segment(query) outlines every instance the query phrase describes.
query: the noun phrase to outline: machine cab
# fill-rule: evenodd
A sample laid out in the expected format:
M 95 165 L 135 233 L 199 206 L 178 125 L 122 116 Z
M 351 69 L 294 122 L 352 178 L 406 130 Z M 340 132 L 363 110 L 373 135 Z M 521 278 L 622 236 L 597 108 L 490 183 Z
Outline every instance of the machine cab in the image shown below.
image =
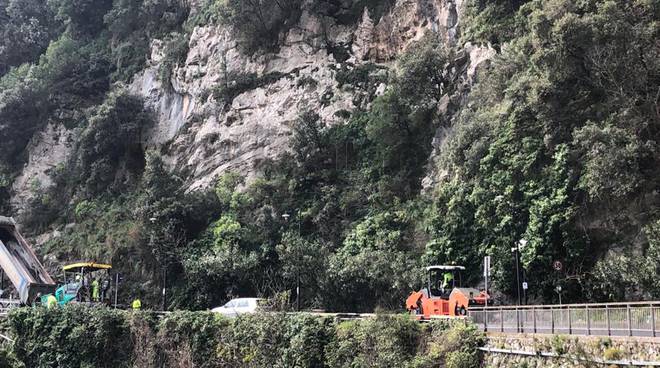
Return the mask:
M 104 302 L 109 303 L 109 291 L 111 279 L 108 273 L 113 267 L 108 264 L 103 264 L 92 262 L 83 262 L 67 265 L 63 267 L 64 275 L 64 284 L 56 290 L 55 296 L 60 304 L 65 304 L 73 301 L 80 302 L 93 302 L 97 303 Z
M 466 269 L 462 266 L 448 265 L 434 265 L 426 268 L 428 274 L 427 285 L 428 297 L 431 298 L 438 297 L 444 299 L 449 299 L 449 297 L 454 288 L 461 286 L 461 271 Z

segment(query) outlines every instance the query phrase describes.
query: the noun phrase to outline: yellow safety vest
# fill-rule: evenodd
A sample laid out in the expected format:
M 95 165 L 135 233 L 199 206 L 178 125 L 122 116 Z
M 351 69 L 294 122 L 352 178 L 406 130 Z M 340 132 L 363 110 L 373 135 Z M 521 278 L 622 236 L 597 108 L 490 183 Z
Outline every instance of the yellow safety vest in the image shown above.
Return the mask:
M 141 301 L 139 299 L 135 299 L 132 303 L 132 309 L 137 310 L 141 309 Z
M 442 288 L 444 289 L 449 287 L 451 282 L 453 281 L 453 274 L 448 272 L 443 275 L 443 281 Z
M 52 309 L 56 307 L 57 305 L 57 301 L 56 297 L 51 294 L 50 293 L 47 297 L 47 307 L 48 309 Z
M 99 299 L 99 281 L 95 279 L 96 280 L 92 281 L 92 297 L 93 301 L 98 301 Z

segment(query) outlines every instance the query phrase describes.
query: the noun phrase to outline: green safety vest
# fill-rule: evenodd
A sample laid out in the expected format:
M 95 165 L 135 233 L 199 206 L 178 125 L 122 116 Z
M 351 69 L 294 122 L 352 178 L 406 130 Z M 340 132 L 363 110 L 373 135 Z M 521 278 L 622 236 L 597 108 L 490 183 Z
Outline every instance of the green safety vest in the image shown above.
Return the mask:
M 453 274 L 451 273 L 445 273 L 443 276 L 443 288 L 445 288 L 449 286 L 451 281 L 453 280 Z
M 47 297 L 47 307 L 48 309 L 52 309 L 56 307 L 57 305 L 57 301 L 56 297 L 51 294 L 50 293 Z
M 137 310 L 141 309 L 141 301 L 139 299 L 135 299 L 132 303 L 132 309 Z
M 96 280 L 93 280 L 91 285 L 92 287 L 92 298 L 94 301 L 98 301 L 99 297 L 99 281 L 95 279 Z

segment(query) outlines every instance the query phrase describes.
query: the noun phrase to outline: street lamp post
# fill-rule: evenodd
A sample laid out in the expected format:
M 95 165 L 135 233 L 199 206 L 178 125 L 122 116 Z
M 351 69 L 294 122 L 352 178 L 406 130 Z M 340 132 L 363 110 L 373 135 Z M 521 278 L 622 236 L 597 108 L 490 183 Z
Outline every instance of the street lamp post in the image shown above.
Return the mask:
M 511 248 L 512 252 L 515 254 L 516 274 L 517 291 L 518 305 L 519 307 L 521 304 L 521 291 L 520 268 L 520 249 L 525 247 L 527 243 L 526 239 L 522 239 L 516 242 L 516 247 Z M 516 308 L 517 331 L 521 332 L 520 310 Z
M 296 310 L 300 312 L 300 250 L 296 246 L 296 256 L 298 264 L 296 268 Z M 299 241 L 301 241 L 300 236 L 301 238 L 301 226 L 300 211 L 298 214 L 298 229 Z M 291 216 L 287 213 L 281 215 L 287 223 L 290 217 Z
M 516 274 L 517 293 L 518 305 L 522 304 L 521 295 L 521 291 L 520 268 L 520 249 L 525 247 L 528 240 L 522 239 L 516 242 L 516 246 L 511 249 L 515 256 Z
M 162 252 L 158 255 L 160 258 L 162 277 L 161 303 L 162 312 L 167 310 L 167 269 L 168 263 L 167 256 Z M 158 219 L 156 217 L 152 217 L 148 219 L 154 227 Z M 152 246 L 155 241 L 154 236 L 154 230 L 152 229 L 150 236 L 150 240 L 152 244 Z
M 555 289 L 558 295 L 559 299 L 559 305 L 562 305 L 562 301 L 561 297 L 562 287 L 560 285 L 556 286 L 556 289 Z

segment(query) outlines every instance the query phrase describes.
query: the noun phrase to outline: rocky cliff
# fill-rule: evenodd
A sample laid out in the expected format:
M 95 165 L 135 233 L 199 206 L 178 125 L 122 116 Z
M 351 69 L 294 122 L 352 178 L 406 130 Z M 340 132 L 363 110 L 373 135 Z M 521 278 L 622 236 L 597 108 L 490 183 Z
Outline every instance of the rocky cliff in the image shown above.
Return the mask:
M 395 66 L 394 60 L 412 42 L 429 33 L 437 34 L 447 45 L 455 46 L 459 38 L 462 2 L 451 0 L 401 0 L 380 19 L 373 19 L 366 8 L 358 25 L 340 25 L 332 18 L 313 15 L 305 9 L 298 24 L 285 34 L 278 52 L 247 55 L 240 50 L 237 40 L 228 26 L 202 26 L 194 28 L 188 42 L 189 50 L 183 64 L 175 66 L 170 81 L 162 82 L 158 76 L 163 57 L 164 41 L 152 40 L 148 66 L 134 77 L 128 88 L 132 93 L 142 96 L 157 116 L 157 123 L 143 135 L 144 145 L 162 151 L 171 169 L 183 176 L 191 189 L 209 186 L 218 175 L 229 170 L 237 171 L 249 178 L 259 174 L 260 164 L 286 150 L 292 124 L 303 110 L 316 111 L 327 124 L 342 123 L 341 115 L 357 108 L 365 108 L 374 97 L 386 90 L 386 78 L 372 78 L 367 85 L 340 85 L 336 79 L 339 72 L 371 66 L 369 74 L 384 76 Z M 27 163 L 13 186 L 13 204 L 19 210 L 37 186 L 45 188 L 52 184 L 48 174 L 66 159 L 74 143 L 72 131 L 49 125 L 40 133 L 35 135 L 29 146 Z M 456 60 L 446 69 L 453 70 L 461 87 L 445 98 L 441 108 L 446 110 L 448 122 L 454 110 L 450 105 L 458 103 L 475 78 L 477 67 L 496 53 L 491 47 L 467 44 L 460 46 Z M 220 88 L 236 85 L 245 76 L 252 78 L 253 83 L 241 89 L 229 101 L 213 92 Z M 434 143 L 439 148 L 451 124 L 439 128 Z M 332 49 L 341 49 L 342 53 L 332 53 Z

